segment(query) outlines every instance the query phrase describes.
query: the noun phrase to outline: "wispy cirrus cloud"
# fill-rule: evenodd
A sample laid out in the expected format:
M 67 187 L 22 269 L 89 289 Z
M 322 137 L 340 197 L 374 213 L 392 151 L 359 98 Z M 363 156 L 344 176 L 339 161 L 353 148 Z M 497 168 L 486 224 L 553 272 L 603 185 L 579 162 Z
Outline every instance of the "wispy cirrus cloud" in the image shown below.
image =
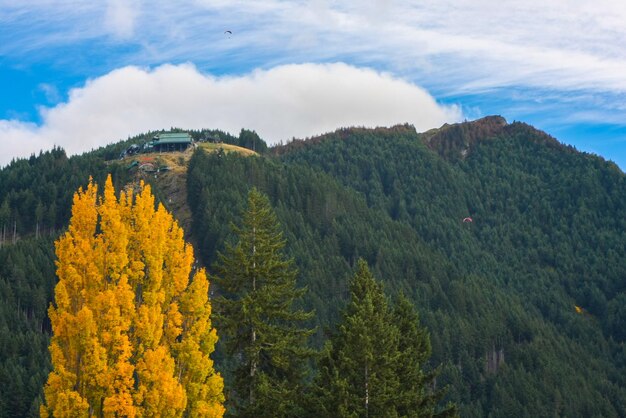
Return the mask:
M 134 35 L 136 18 L 139 14 L 139 0 L 108 0 L 105 15 L 105 27 L 115 36 L 122 39 L 128 39 Z
M 90 42 L 135 45 L 118 57 L 119 65 L 111 63 L 112 68 L 130 63 L 148 65 L 190 60 L 202 68 L 229 64 L 245 72 L 257 67 L 269 68 L 281 64 L 297 62 L 343 61 L 357 65 L 367 65 L 419 80 L 439 88 L 446 94 L 511 85 L 526 85 L 539 88 L 594 89 L 626 92 L 626 51 L 622 46 L 626 40 L 626 3 L 609 0 L 540 1 L 449 0 L 410 2 L 383 0 L 364 3 L 351 1 L 226 1 L 200 0 L 175 3 L 157 0 L 152 2 L 111 0 L 92 4 L 70 1 L 36 1 L 13 7 L 3 0 L 0 4 L 4 23 L 9 28 L 25 29 L 27 20 L 35 23 L 29 35 L 0 46 L 0 53 L 14 53 L 63 44 L 69 35 L 72 42 Z M 228 29 L 236 33 L 231 39 L 224 39 L 223 31 Z

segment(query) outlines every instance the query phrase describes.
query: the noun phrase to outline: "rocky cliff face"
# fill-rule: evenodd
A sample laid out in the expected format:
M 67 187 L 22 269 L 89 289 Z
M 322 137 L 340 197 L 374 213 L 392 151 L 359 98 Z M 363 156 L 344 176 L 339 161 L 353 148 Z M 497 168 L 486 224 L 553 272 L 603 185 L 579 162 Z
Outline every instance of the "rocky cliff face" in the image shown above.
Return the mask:
M 472 148 L 478 141 L 497 137 L 503 133 L 507 125 L 507 121 L 502 116 L 489 116 L 470 122 L 465 122 L 451 125 L 445 124 L 441 128 L 428 131 L 422 134 L 422 138 L 428 147 L 438 153 L 445 158 L 453 161 L 464 158 L 470 153 Z

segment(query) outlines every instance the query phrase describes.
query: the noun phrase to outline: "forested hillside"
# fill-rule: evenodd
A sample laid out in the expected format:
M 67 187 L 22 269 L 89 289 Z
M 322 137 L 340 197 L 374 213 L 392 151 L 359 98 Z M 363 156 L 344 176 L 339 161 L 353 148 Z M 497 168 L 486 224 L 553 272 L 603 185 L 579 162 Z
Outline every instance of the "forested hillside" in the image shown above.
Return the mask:
M 437 387 L 450 386 L 447 397 L 458 404 L 461 416 L 626 416 L 626 176 L 613 164 L 575 150 L 523 123 L 508 124 L 501 118 L 493 117 L 418 134 L 411 126 L 371 129 L 352 128 L 268 149 L 253 131 L 243 131 L 238 138 L 216 131 L 192 132 L 194 138 L 214 138 L 265 152 L 260 156 L 246 157 L 231 153 L 195 151 L 187 170 L 188 203 L 193 215 L 190 234 L 203 263 L 211 268 L 217 255 L 233 238 L 229 224 L 238 222 L 252 185 L 267 194 L 287 239 L 286 253 L 295 258 L 298 284 L 309 289 L 303 300 L 305 310 L 316 310 L 311 325 L 319 325 L 315 341 L 319 347 L 336 324 L 348 300 L 348 281 L 359 258 L 366 260 L 374 276 L 383 281 L 387 295 L 405 294 L 417 307 L 423 324 L 430 330 L 432 346 L 431 368 L 441 364 Z M 111 171 L 117 190 L 138 177 L 124 162 L 113 162 L 126 145 L 151 137 L 151 133 L 82 156 L 67 158 L 60 149 L 15 162 L 0 171 L 0 287 L 0 385 L 11 389 L 0 394 L 0 416 L 30 416 L 36 408 L 49 366 L 47 349 L 50 327 L 46 314 L 55 281 L 52 240 L 67 224 L 72 193 L 91 176 L 100 181 Z M 165 198 L 154 181 L 155 195 Z

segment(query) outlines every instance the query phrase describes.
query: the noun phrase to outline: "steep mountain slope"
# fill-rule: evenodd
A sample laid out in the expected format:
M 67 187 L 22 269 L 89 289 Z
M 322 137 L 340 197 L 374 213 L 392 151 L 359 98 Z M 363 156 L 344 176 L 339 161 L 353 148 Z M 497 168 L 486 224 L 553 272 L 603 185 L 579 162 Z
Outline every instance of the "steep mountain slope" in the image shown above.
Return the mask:
M 578 153 L 528 125 L 520 124 L 490 126 L 490 119 L 443 128 L 441 132 L 419 135 L 406 127 L 394 128 L 403 131 L 399 137 L 393 130 L 339 132 L 328 136 L 316 146 L 299 147 L 296 151 L 275 150 L 284 162 L 317 167 L 366 196 L 369 206 L 384 210 L 393 218 L 411 224 L 424 239 L 435 245 L 449 257 L 459 258 L 458 268 L 465 274 L 480 273 L 485 262 L 499 263 L 498 279 L 507 283 L 521 272 L 536 274 L 557 270 L 561 275 L 559 284 L 575 302 L 603 321 L 606 334 L 620 341 L 625 339 L 616 323 L 623 323 L 626 317 L 608 317 L 612 301 L 626 290 L 626 265 L 621 258 L 626 251 L 626 178 L 616 166 L 589 155 Z M 466 154 L 450 164 L 425 150 L 424 144 L 445 156 Z M 456 133 L 444 150 L 438 145 L 452 131 Z M 475 221 L 459 230 L 457 224 L 467 215 Z M 481 131 L 487 132 L 485 139 L 479 137 Z
M 614 165 L 564 146 L 545 134 L 521 123 L 508 125 L 499 117 L 451 126 L 421 135 L 406 126 L 376 130 L 346 129 L 306 142 L 295 142 L 275 151 L 285 163 L 317 168 L 364 195 L 370 207 L 384 211 L 393 219 L 411 226 L 429 247 L 454 264 L 449 282 L 443 284 L 443 303 L 432 307 L 432 296 L 414 295 L 426 309 L 424 316 L 435 335 L 433 340 L 439 360 L 455 363 L 458 370 L 449 372 L 455 387 L 468 390 L 461 397 L 467 415 L 493 413 L 506 415 L 504 408 L 517 405 L 515 415 L 623 415 L 624 375 L 614 367 L 624 367 L 624 292 L 626 288 L 626 178 Z M 586 394 L 564 402 L 563 394 L 569 386 Z M 489 374 L 504 357 L 505 368 L 492 379 Z M 462 223 L 465 216 L 472 216 L 473 223 Z M 481 368 L 479 357 L 487 364 Z
M 195 152 L 189 161 L 174 159 L 179 168 L 158 176 L 144 175 L 164 204 L 190 226 L 187 231 L 204 263 L 210 265 L 231 235 L 228 224 L 239 216 L 249 187 L 254 186 L 269 194 L 300 272 L 299 283 L 308 286 L 307 307 L 315 308 L 320 329 L 316 342 L 321 343 L 327 328 L 333 326 L 346 300 L 346 281 L 357 258 L 364 257 L 391 296 L 401 290 L 417 304 L 422 320 L 432 332 L 433 365 L 443 364 L 438 386 L 450 384 L 449 398 L 460 404 L 462 416 L 626 416 L 626 333 L 626 177 L 615 165 L 577 151 L 522 123 L 509 124 L 498 116 L 417 134 L 411 126 L 374 129 L 347 129 L 270 150 L 270 155 L 245 157 L 231 153 Z M 0 396 L 0 416 L 30 416 L 36 412 L 37 394 L 48 371 L 46 311 L 54 284 L 52 239 L 67 223 L 72 192 L 91 175 L 99 181 L 110 171 L 118 188 L 137 180 L 136 172 L 124 162 L 111 163 L 128 144 L 151 138 L 151 133 L 69 160 L 61 149 L 16 162 L 0 171 L 0 267 L 0 384 L 11 389 Z M 238 139 L 217 131 L 192 132 L 195 138 L 212 138 L 266 150 L 254 132 L 242 131 Z M 188 203 L 180 189 L 186 182 Z

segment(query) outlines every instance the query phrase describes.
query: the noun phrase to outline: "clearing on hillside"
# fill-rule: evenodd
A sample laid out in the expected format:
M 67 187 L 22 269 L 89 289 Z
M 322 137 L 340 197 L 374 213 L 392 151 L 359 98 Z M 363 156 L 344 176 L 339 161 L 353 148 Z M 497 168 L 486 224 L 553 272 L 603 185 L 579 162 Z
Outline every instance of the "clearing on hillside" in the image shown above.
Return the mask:
M 196 143 L 184 151 L 142 153 L 128 156 L 119 161 L 127 166 L 127 170 L 134 170 L 137 186 L 140 178 L 153 185 L 153 193 L 159 197 L 164 205 L 174 216 L 185 232 L 186 238 L 188 238 L 191 225 L 191 212 L 187 204 L 187 186 L 186 188 L 188 162 L 196 148 L 202 149 L 206 152 L 215 152 L 222 150 L 226 153 L 235 152 L 245 156 L 259 155 L 254 151 L 234 145 L 222 143 Z

